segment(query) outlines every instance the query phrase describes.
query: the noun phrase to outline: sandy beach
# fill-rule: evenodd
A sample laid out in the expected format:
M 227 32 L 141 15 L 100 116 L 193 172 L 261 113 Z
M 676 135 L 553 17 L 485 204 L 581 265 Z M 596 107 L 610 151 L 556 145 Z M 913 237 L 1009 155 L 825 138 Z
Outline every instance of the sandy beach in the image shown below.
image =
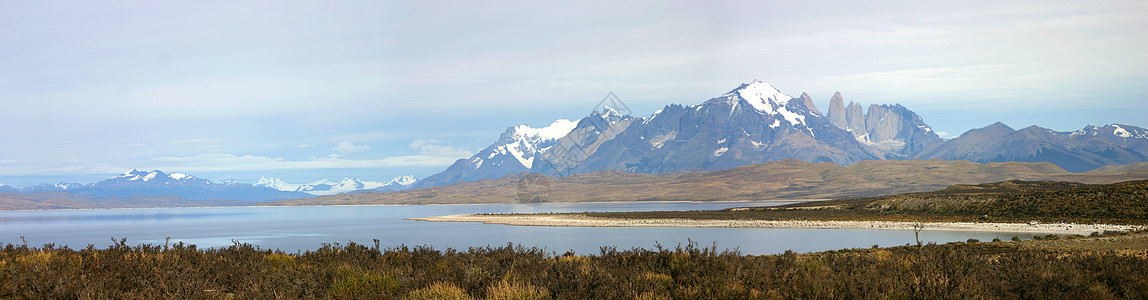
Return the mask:
M 408 219 L 411 220 L 437 222 L 479 222 L 487 224 L 498 224 L 520 226 L 593 227 L 716 227 L 739 228 L 791 228 L 908 230 L 913 229 L 914 222 L 872 221 L 811 221 L 799 220 L 777 221 L 751 220 L 701 220 L 679 219 L 633 219 L 599 218 L 567 214 L 516 215 L 508 214 L 467 214 Z M 1132 225 L 1084 224 L 1060 223 L 982 223 L 960 222 L 923 222 L 924 230 L 1036 233 L 1067 234 L 1079 234 L 1086 235 L 1093 232 L 1114 231 L 1125 231 L 1145 228 L 1145 226 Z

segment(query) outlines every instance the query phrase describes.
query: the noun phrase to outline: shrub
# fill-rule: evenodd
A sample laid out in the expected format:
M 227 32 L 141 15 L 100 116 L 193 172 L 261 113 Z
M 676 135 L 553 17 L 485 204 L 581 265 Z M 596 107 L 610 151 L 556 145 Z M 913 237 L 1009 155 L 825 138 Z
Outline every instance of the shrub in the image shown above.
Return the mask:
M 416 300 L 424 299 L 429 300 L 468 300 L 474 298 L 469 295 L 464 290 L 453 284 L 445 282 L 438 282 L 431 285 L 411 292 L 407 295 L 407 299 Z
M 544 288 L 540 288 L 536 286 L 515 282 L 502 281 L 498 283 L 490 286 L 486 290 L 486 299 L 491 300 L 525 300 L 546 299 L 550 298 L 550 294 L 548 290 Z
M 394 296 L 401 286 L 398 281 L 389 275 L 360 272 L 349 272 L 334 282 L 330 288 L 330 292 L 333 298 L 344 299 L 354 299 L 377 298 L 385 296 Z

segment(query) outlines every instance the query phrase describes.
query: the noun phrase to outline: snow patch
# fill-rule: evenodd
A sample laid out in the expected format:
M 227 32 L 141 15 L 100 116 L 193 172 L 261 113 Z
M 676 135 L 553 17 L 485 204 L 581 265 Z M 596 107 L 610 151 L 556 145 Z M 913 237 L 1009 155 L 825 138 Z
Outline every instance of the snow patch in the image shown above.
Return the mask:
M 558 139 L 563 137 L 573 130 L 577 126 L 577 122 L 564 119 L 559 119 L 546 127 L 534 129 L 526 125 L 520 125 L 515 127 L 514 130 L 516 137 L 526 138 L 549 139 Z
M 547 127 L 539 128 L 532 128 L 526 125 L 520 125 L 512 128 L 508 143 L 502 145 L 497 147 L 499 154 L 508 154 L 512 156 L 526 168 L 532 168 L 534 157 L 545 149 L 538 149 L 539 145 L 545 142 L 558 140 L 566 136 L 577 127 L 577 122 L 563 119 L 558 119 Z M 488 159 L 494 158 L 494 154 L 491 154 Z M 607 113 L 614 112 L 610 109 Z
M 664 134 L 652 137 L 646 140 L 655 148 L 661 148 L 666 141 L 676 138 L 677 131 L 671 131 L 671 132 Z
M 516 159 L 524 166 L 528 169 L 532 168 L 532 164 L 534 157 L 532 156 L 529 158 L 525 158 L 525 153 L 517 148 L 520 147 L 510 147 L 506 148 L 515 159 Z M 525 147 L 529 148 L 528 146 Z
M 1111 126 L 1115 127 L 1113 134 L 1123 138 L 1128 138 L 1132 137 L 1132 134 L 1118 125 L 1113 125 Z
M 805 124 L 804 115 L 796 112 L 789 111 L 786 106 L 794 98 L 784 94 L 770 84 L 755 80 L 752 83 L 745 84 L 738 89 L 722 96 L 733 101 L 737 98 L 743 99 L 758 111 L 770 115 L 781 115 L 786 121 L 795 126 Z
M 793 98 L 782 93 L 777 89 L 771 85 L 757 80 L 754 81 L 733 92 L 726 95 L 728 97 L 735 93 L 741 98 L 745 100 L 752 106 L 759 111 L 773 113 L 779 107 L 784 107 L 784 104 Z
M 713 156 L 718 157 L 716 156 L 721 156 L 729 150 L 728 147 L 723 147 L 714 151 Z

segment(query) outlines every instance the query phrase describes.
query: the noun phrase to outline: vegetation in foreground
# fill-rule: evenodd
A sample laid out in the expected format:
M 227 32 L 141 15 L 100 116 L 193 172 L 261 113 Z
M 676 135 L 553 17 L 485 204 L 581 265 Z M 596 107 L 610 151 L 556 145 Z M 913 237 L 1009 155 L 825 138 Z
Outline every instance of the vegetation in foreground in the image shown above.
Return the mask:
M 128 246 L 122 240 L 105 249 L 88 248 L 76 250 L 48 245 L 37 248 L 20 245 L 0 246 L 0 298 L 261 298 L 558 299 L 897 298 L 1049 298 L 1066 299 L 1148 298 L 1148 232 L 1099 234 L 1088 237 L 1046 237 L 1039 240 L 978 242 L 831 251 L 816 253 L 748 256 L 689 245 L 673 249 L 631 250 L 602 249 L 598 255 L 549 254 L 540 249 L 509 246 L 440 251 L 425 247 L 384 249 L 356 244 L 327 245 L 315 251 L 293 254 L 240 244 L 222 249 L 201 249 L 180 243 L 171 247 L 150 245 Z
M 1131 181 L 1096 185 L 1068 182 L 1014 180 L 980 185 L 955 185 L 939 191 L 866 198 L 844 199 L 800 203 L 774 207 L 737 208 L 718 211 L 624 212 L 583 213 L 589 216 L 615 218 L 676 218 L 701 219 L 792 220 L 843 220 L 898 221 L 975 222 L 1027 222 L 1036 221 L 1050 223 L 1063 222 L 1083 224 L 1119 224 L 1148 225 L 1148 180 Z

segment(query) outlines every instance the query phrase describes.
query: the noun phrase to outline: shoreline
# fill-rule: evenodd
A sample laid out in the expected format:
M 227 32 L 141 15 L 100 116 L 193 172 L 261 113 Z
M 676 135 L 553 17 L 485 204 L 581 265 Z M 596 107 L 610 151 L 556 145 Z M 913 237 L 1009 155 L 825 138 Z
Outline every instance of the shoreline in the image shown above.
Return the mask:
M 57 211 L 100 210 L 139 209 L 195 208 L 231 208 L 238 207 L 261 208 L 290 207 L 367 207 L 390 206 L 445 206 L 484 205 L 521 205 L 558 204 L 611 204 L 634 203 L 756 203 L 789 202 L 801 203 L 805 202 L 824 201 L 830 199 L 815 198 L 817 199 L 775 199 L 753 200 L 716 200 L 712 201 L 690 200 L 662 200 L 640 201 L 600 201 L 566 202 L 521 203 L 517 202 L 489 203 L 438 203 L 416 204 L 345 204 L 323 205 L 316 204 L 300 205 L 239 205 L 217 206 L 173 206 L 151 207 L 119 207 L 97 208 L 69 208 L 47 209 L 28 209 L 10 210 L 0 209 L 0 213 L 7 212 L 34 212 Z
M 506 214 L 467 214 L 417 218 L 410 218 L 406 220 L 434 222 L 477 222 L 488 224 L 519 226 L 576 227 L 670 227 L 737 228 L 780 228 L 832 229 L 909 230 L 913 230 L 914 222 L 882 221 L 820 221 L 798 220 L 771 221 L 767 220 L 701 220 L 679 219 L 622 219 L 589 217 L 580 215 L 560 214 L 518 215 Z M 1093 232 L 1116 231 L 1127 231 L 1148 228 L 1143 225 L 1083 224 L 1065 223 L 984 223 L 962 222 L 922 222 L 925 231 L 958 231 L 1073 234 L 1087 235 Z

